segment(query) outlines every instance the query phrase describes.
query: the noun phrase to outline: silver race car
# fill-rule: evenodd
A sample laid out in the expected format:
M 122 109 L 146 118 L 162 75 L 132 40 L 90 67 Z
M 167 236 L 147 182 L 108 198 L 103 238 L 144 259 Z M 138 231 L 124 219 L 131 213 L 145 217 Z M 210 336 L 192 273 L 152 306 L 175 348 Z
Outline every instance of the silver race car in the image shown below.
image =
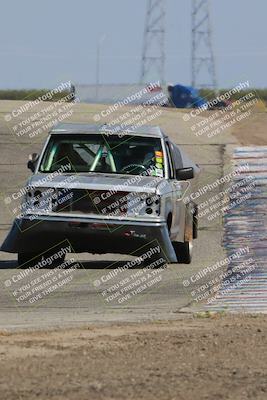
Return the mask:
M 1 248 L 2 251 L 18 253 L 18 261 L 20 265 L 39 258 L 50 249 L 66 239 L 71 246 L 71 252 L 141 254 L 143 247 L 155 242 L 168 263 L 174 262 L 191 263 L 193 239 L 197 237 L 197 205 L 188 200 L 191 192 L 196 190 L 199 167 L 186 157 L 182 150 L 165 135 L 159 127 L 146 126 L 133 131 L 114 126 L 111 131 L 102 126 L 69 123 L 58 125 L 51 131 L 40 155 L 32 154 L 27 164 L 33 173 L 26 185 L 19 215 L 15 219 L 12 227 Z

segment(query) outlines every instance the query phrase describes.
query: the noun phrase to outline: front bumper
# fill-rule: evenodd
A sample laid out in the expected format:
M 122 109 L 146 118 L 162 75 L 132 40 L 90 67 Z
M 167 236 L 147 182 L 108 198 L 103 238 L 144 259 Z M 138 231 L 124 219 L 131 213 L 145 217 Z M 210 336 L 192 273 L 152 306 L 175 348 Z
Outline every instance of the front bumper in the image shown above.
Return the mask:
M 24 217 L 25 218 L 15 220 L 11 229 L 0 250 L 12 253 L 42 252 L 64 241 L 68 241 L 75 253 L 85 252 L 101 254 L 106 253 L 132 254 L 137 255 L 142 252 L 142 248 L 147 245 L 159 245 L 161 250 L 161 254 L 169 262 L 176 262 L 177 260 L 172 244 L 169 237 L 167 226 L 165 222 L 139 222 L 115 220 L 105 222 L 100 219 L 64 219 L 56 217 L 41 217 L 33 221 Z

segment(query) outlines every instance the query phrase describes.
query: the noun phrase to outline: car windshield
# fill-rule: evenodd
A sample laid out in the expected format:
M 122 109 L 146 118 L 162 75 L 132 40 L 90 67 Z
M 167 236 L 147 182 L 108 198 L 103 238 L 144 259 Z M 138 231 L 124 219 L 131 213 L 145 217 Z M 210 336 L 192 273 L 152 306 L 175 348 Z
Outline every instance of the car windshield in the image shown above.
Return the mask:
M 138 175 L 141 174 L 162 177 L 164 176 L 164 164 L 162 147 L 160 138 L 154 138 L 126 135 L 122 137 L 114 135 L 109 136 L 99 134 L 81 135 L 77 134 L 73 135 L 52 135 L 42 158 L 39 171 L 47 173 L 60 170 L 66 172 L 87 172 L 110 173 Z

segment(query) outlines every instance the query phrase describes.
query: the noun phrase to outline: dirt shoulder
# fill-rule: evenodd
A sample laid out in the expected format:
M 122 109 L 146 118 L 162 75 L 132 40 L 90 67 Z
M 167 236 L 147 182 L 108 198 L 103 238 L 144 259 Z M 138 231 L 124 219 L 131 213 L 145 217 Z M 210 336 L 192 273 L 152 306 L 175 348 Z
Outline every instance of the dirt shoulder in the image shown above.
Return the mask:
M 9 400 L 58 399 L 80 400 L 109 399 L 138 399 L 155 400 L 182 399 L 186 400 L 201 399 L 265 399 L 267 395 L 266 353 L 267 343 L 266 333 L 267 325 L 267 316 L 227 316 L 216 315 L 208 317 L 179 316 L 177 321 L 139 324 L 117 324 L 113 326 L 92 326 L 79 329 L 16 333 L 0 332 L 0 398 Z
M 247 118 L 244 122 L 237 124 L 233 126 L 232 134 L 237 138 L 241 145 L 267 145 L 267 137 L 266 133 L 267 119 L 267 112 L 255 112 L 251 117 Z

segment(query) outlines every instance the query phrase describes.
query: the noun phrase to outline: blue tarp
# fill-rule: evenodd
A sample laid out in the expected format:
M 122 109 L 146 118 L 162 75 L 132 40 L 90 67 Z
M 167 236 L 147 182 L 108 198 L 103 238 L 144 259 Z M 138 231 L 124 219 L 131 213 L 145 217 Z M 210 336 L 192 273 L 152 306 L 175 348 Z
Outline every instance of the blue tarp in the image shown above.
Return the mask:
M 171 96 L 173 104 L 178 108 L 196 108 L 202 106 L 206 104 L 205 100 L 201 97 L 200 98 L 199 93 L 197 89 L 193 88 L 194 87 L 180 85 L 178 84 L 179 85 L 174 85 L 172 88 L 172 94 Z

